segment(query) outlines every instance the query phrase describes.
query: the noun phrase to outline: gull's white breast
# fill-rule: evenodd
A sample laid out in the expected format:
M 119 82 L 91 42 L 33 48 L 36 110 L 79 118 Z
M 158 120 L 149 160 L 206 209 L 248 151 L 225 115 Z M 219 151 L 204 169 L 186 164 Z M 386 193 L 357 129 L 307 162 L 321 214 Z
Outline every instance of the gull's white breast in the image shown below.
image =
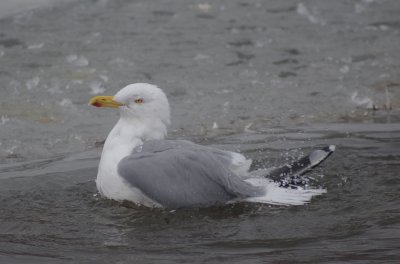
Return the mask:
M 152 200 L 145 195 L 138 189 L 128 184 L 118 173 L 118 164 L 123 158 L 130 154 L 133 148 L 132 144 L 119 144 L 119 137 L 114 137 L 111 132 L 105 143 L 99 166 L 96 182 L 97 188 L 101 195 L 114 200 L 120 201 L 127 200 L 132 202 L 150 207 L 161 207 L 158 203 Z M 142 143 L 139 140 L 134 146 Z

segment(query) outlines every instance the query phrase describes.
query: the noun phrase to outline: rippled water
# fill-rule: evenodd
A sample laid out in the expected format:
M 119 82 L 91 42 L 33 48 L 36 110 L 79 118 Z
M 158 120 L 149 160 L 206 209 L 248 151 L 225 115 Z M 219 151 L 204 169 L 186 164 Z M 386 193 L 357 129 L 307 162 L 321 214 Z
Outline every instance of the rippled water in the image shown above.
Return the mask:
M 397 263 L 400 258 L 400 140 L 399 17 L 400 7 L 396 1 L 212 1 L 126 1 L 69 1 L 49 7 L 3 18 L 0 22 L 0 263 L 205 263 Z M 255 166 L 279 165 L 305 154 L 316 146 L 335 144 L 338 150 L 312 174 L 329 192 L 304 206 L 282 207 L 245 203 L 212 208 L 170 211 L 149 209 L 103 199 L 98 196 L 94 182 L 103 140 L 118 116 L 115 112 L 89 108 L 86 101 L 95 94 L 112 94 L 127 83 L 144 81 L 156 84 L 165 90 L 171 102 L 173 121 L 169 137 L 190 139 L 198 143 L 241 152 L 255 161 Z
M 335 262 L 374 263 L 395 263 L 399 256 L 399 236 L 400 220 L 399 207 L 400 131 L 398 126 L 383 125 L 332 125 L 309 128 L 298 128 L 293 131 L 281 130 L 275 135 L 261 133 L 232 135 L 214 139 L 224 149 L 242 149 L 245 154 L 261 162 L 278 163 L 284 153 L 290 157 L 294 154 L 286 149 L 288 145 L 301 147 L 301 152 L 310 149 L 310 145 L 328 142 L 337 144 L 338 150 L 315 175 L 325 175 L 320 181 L 329 191 L 326 195 L 316 198 L 309 205 L 296 207 L 282 207 L 254 204 L 239 204 L 213 208 L 170 211 L 148 209 L 130 204 L 122 204 L 98 198 L 94 183 L 99 151 L 87 152 L 67 157 L 55 157 L 51 159 L 10 165 L 1 169 L 1 258 L 3 263 L 47 263 L 76 261 L 102 263 L 136 261 L 140 263 L 154 262 L 169 263 L 192 261 L 196 262 L 271 263 Z

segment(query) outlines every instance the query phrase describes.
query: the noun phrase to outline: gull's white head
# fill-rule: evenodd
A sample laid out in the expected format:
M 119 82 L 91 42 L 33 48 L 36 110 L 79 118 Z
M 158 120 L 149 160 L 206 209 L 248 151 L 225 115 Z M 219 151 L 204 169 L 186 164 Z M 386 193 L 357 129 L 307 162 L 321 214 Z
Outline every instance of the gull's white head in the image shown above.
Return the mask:
M 163 91 L 155 85 L 144 83 L 137 83 L 131 84 L 123 88 L 113 96 L 99 96 L 93 97 L 88 104 L 98 107 L 106 107 L 119 108 L 121 114 L 121 118 L 135 120 L 151 122 L 161 121 L 165 125 L 169 125 L 170 121 L 170 109 L 167 97 Z

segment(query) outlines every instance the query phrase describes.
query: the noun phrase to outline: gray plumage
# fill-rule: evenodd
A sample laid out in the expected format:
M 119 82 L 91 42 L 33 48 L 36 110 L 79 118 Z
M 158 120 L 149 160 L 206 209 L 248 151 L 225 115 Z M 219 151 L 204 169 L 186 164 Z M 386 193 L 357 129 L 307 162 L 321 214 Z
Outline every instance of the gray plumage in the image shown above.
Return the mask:
M 209 206 L 216 204 L 223 204 L 232 200 L 263 195 L 265 191 L 261 187 L 256 187 L 248 183 L 233 172 L 232 167 L 232 154 L 229 152 L 202 146 L 186 141 L 160 140 L 151 140 L 145 142 L 140 146 L 135 148 L 131 154 L 120 161 L 118 165 L 118 172 L 126 181 L 130 185 L 139 189 L 148 197 L 165 207 L 171 208 Z

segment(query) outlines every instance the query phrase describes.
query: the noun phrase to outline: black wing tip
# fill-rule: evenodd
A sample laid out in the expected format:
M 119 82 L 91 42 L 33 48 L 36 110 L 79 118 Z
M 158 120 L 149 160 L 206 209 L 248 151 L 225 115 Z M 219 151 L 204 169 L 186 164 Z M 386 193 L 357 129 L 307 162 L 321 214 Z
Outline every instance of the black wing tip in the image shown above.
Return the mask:
M 321 149 L 323 150 L 330 153 L 334 152 L 336 150 L 336 146 L 334 145 L 329 145 Z
M 308 184 L 310 178 L 309 178 L 302 175 L 306 173 L 319 165 L 331 155 L 336 149 L 336 145 L 329 145 L 322 148 L 319 148 L 313 151 L 308 155 L 302 158 L 296 162 L 291 165 L 289 170 L 286 169 L 285 173 L 279 175 L 279 179 L 274 181 L 279 182 L 279 187 L 288 188 L 292 188 L 297 189 L 298 187 L 302 187 Z
M 322 148 L 315 150 L 305 157 L 308 159 L 308 160 L 310 164 L 310 168 L 313 168 L 317 166 L 325 160 L 336 150 L 336 146 L 334 145 L 329 145 Z

